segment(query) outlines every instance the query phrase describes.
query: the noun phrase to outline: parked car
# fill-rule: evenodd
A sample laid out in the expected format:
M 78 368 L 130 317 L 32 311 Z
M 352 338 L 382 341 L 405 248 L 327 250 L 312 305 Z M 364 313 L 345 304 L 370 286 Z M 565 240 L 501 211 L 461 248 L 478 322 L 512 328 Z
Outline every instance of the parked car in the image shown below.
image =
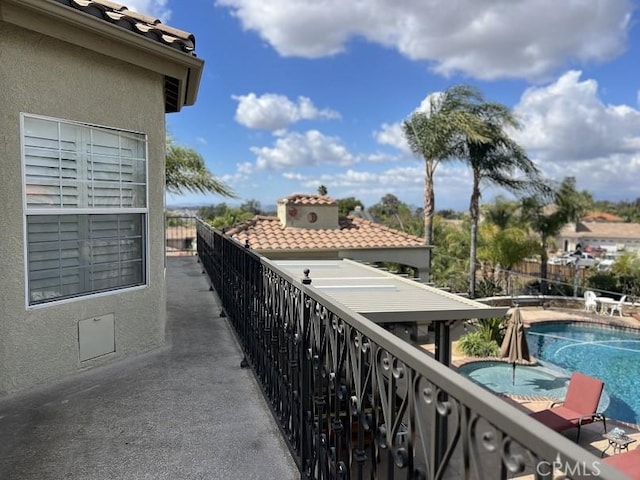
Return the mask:
M 577 261 L 577 266 L 586 267 L 591 267 L 597 264 L 598 260 L 589 253 L 582 253 L 580 254 L 570 254 L 567 259 L 565 265 L 575 265 Z
M 553 257 L 551 257 L 548 261 L 549 264 L 556 265 L 568 265 L 566 264 L 571 263 L 576 260 L 574 259 L 570 253 L 564 253 L 561 255 L 557 255 Z
M 610 270 L 612 266 L 615 262 L 621 255 L 621 253 L 606 253 L 603 258 L 598 265 L 598 271 L 606 271 Z
M 600 272 L 602 272 L 610 270 L 615 260 L 611 259 L 604 259 L 599 262 L 597 269 Z

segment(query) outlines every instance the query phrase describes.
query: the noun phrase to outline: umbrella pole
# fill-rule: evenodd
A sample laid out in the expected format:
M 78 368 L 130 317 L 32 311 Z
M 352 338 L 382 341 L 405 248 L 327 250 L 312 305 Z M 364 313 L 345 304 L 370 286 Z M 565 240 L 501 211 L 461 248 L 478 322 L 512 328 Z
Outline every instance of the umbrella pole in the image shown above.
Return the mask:
M 513 370 L 512 377 L 512 384 L 515 385 L 515 378 L 516 368 L 516 364 L 517 363 L 513 362 L 512 367 L 512 372 Z

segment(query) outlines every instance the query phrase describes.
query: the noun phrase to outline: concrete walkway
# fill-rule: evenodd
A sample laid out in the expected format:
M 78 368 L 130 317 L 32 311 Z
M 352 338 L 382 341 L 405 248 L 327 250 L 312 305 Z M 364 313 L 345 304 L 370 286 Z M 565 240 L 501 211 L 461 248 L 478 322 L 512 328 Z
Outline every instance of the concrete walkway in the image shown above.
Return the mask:
M 238 479 L 284 480 L 299 478 L 299 474 L 251 372 L 240 368 L 241 352 L 225 319 L 220 317 L 217 297 L 212 293 L 195 257 L 169 257 L 168 262 L 168 307 L 167 346 L 161 350 L 78 374 L 72 378 L 26 393 L 0 399 L 0 480 L 125 479 L 173 480 Z

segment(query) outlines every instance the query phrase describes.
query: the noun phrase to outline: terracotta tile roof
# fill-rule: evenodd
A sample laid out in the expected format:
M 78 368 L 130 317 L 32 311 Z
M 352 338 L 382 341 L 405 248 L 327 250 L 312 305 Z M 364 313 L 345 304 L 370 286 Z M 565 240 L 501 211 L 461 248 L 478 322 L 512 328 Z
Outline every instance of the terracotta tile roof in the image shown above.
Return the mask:
M 340 229 L 310 229 L 290 227 L 286 229 L 277 217 L 256 216 L 252 220 L 239 224 L 225 232 L 242 243 L 248 241 L 251 248 L 262 251 L 269 250 L 310 250 L 317 249 L 330 250 L 337 249 L 384 248 L 424 246 L 424 239 L 401 232 L 365 219 L 353 217 L 340 217 Z
M 293 194 L 283 198 L 278 199 L 277 203 L 280 204 L 285 203 L 297 205 L 336 205 L 336 201 L 329 197 L 321 195 L 297 194 Z
M 59 3 L 81 11 L 115 25 L 186 53 L 195 56 L 195 37 L 190 33 L 162 24 L 160 20 L 128 9 L 126 6 L 106 0 L 53 0 Z
M 605 212 L 589 212 L 583 219 L 583 221 L 591 222 L 595 221 L 614 222 L 623 222 L 623 218 L 611 213 Z
M 640 240 L 640 224 L 635 223 L 617 222 L 582 222 L 577 225 L 577 229 L 574 229 L 572 225 L 565 226 L 561 231 L 560 236 L 571 238 L 588 238 L 597 237 L 603 239 L 636 239 Z

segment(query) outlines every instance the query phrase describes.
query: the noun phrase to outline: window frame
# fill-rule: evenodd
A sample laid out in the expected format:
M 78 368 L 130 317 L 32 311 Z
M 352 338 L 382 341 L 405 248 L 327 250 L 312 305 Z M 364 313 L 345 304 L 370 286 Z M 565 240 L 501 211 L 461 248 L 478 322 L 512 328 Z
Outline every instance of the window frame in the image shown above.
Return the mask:
M 23 231 L 23 241 L 25 308 L 29 310 L 44 308 L 57 305 L 107 296 L 148 288 L 150 284 L 150 267 L 149 174 L 149 155 L 148 134 L 131 130 L 29 113 L 20 112 L 20 121 L 21 175 Z M 67 208 L 63 206 L 38 208 L 28 206 L 27 183 L 27 169 L 25 139 L 25 120 L 28 118 L 50 121 L 90 130 L 95 129 L 121 134 L 130 134 L 142 136 L 144 144 L 144 207 L 122 207 L 122 191 L 120 195 L 120 207 L 91 207 Z M 142 243 L 143 252 L 141 257 L 143 264 L 141 271 L 144 280 L 141 284 L 110 288 L 105 290 L 94 291 L 56 298 L 40 303 L 32 303 L 30 287 L 28 228 L 28 216 L 58 216 L 71 215 L 86 216 L 103 214 L 108 215 L 131 214 L 140 214 L 142 221 L 141 232 L 143 236 Z

